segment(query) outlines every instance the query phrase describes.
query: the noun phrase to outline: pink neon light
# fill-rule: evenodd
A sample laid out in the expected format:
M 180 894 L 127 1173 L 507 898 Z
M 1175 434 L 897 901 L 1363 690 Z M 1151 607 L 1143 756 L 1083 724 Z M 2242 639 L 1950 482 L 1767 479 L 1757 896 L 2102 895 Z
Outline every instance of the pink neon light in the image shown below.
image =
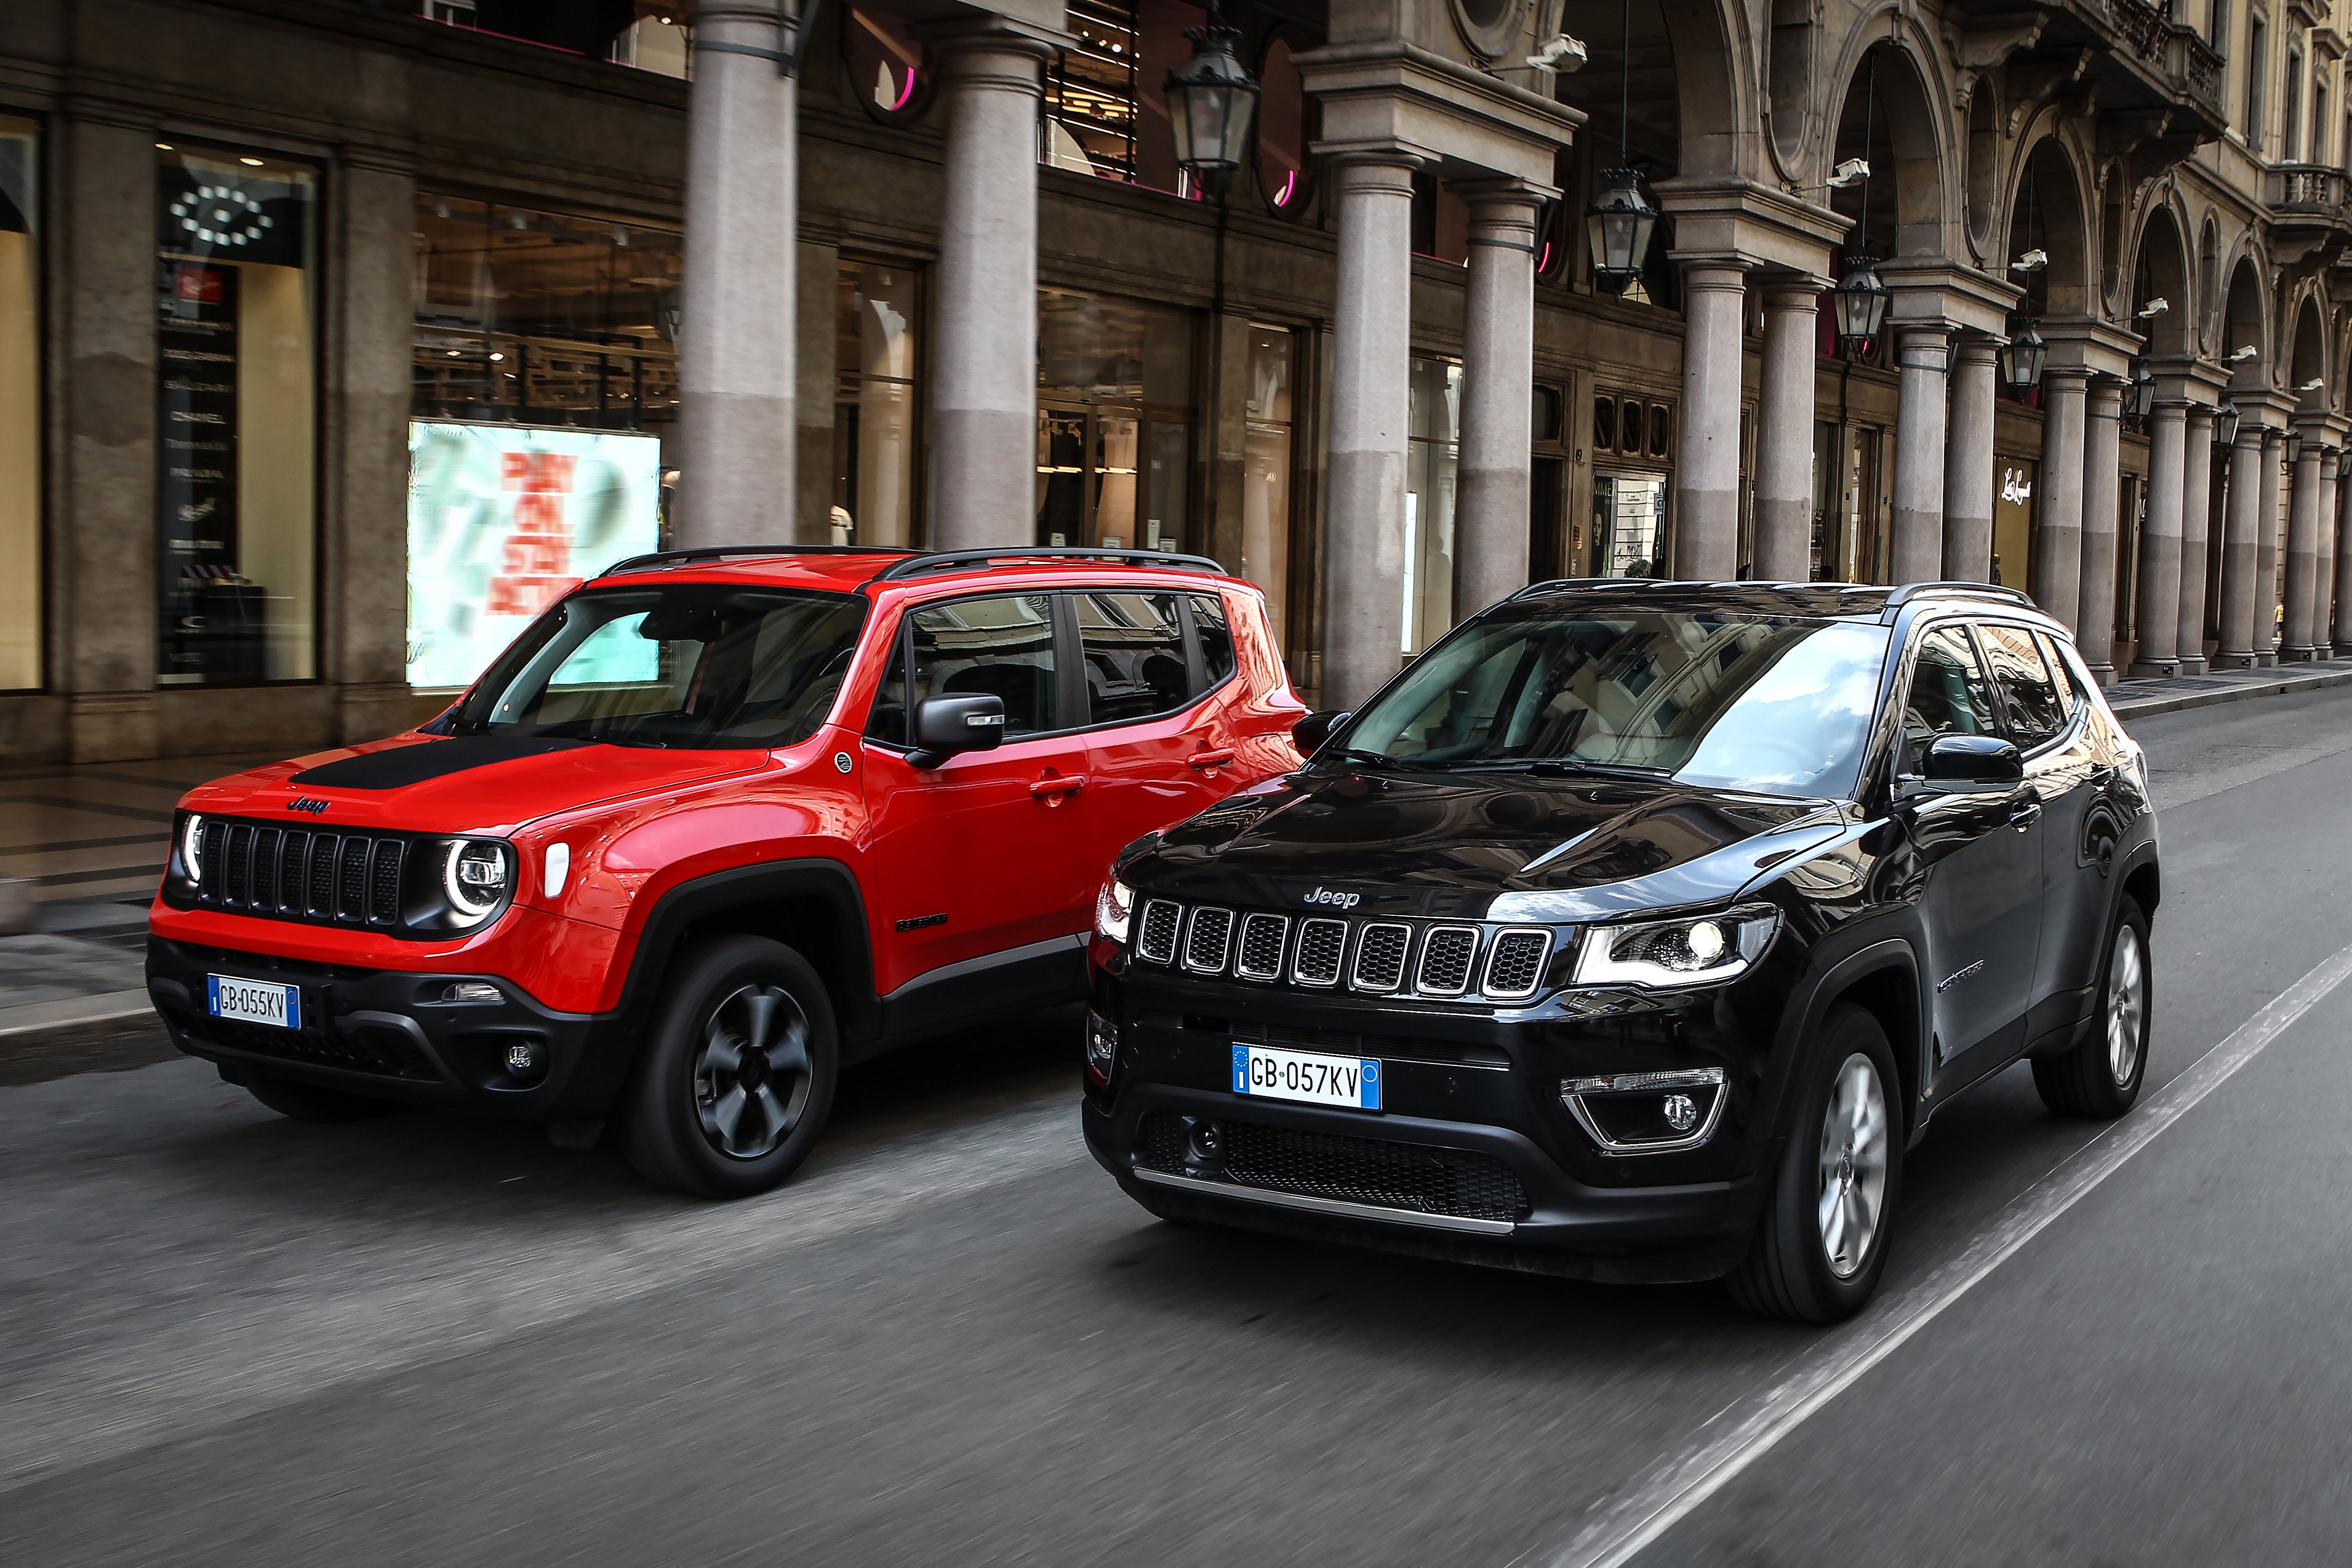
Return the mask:
M 1548 239 L 1544 244 L 1539 254 L 1537 270 L 1539 275 L 1548 268 L 1552 245 Z
M 910 100 L 917 85 L 917 72 L 910 67 L 907 72 L 905 85 L 897 100 L 888 106 L 888 112 L 896 112 L 904 108 Z
M 1286 206 L 1288 201 L 1296 192 L 1297 178 L 1297 171 L 1294 169 L 1287 172 L 1285 184 L 1280 194 L 1275 197 L 1275 205 L 1278 207 Z

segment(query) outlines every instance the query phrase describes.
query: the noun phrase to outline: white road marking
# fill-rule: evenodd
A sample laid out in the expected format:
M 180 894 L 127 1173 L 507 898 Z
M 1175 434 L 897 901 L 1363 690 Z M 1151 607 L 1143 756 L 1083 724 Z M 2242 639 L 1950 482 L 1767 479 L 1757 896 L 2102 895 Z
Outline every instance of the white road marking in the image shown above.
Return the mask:
M 2158 1092 L 2015 1199 L 1997 1224 L 1961 1254 L 1817 1344 L 1769 1389 L 1732 1402 L 1703 1426 L 1691 1446 L 1654 1465 L 1589 1521 L 1563 1549 L 1534 1549 L 1516 1561 L 1561 1568 L 1617 1568 L 1625 1564 L 1765 1455 L 1803 1422 L 1927 1325 L 2259 1054 L 2352 974 L 2352 946 L 2315 967 Z

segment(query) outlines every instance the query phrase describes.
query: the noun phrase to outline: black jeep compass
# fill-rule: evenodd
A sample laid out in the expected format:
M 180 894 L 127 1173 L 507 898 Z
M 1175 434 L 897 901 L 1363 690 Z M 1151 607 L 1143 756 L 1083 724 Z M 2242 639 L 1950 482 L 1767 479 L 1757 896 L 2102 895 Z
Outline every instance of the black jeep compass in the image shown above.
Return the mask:
M 2113 1118 L 2135 1100 L 2149 1024 L 2148 923 L 2158 900 L 2156 830 L 2141 753 L 2110 712 L 2065 631 L 2015 591 L 1979 585 L 1707 584 L 1617 580 L 1536 585 L 1457 627 L 1354 714 L 1305 721 L 1309 763 L 1128 848 L 1099 898 L 1083 1124 L 1093 1154 L 1150 1212 L 1613 1280 L 1727 1279 L 1750 1309 L 1822 1321 L 1857 1310 L 1883 1269 L 1906 1148 L 1952 1095 L 2026 1054 L 2044 1101 L 2064 1114 Z

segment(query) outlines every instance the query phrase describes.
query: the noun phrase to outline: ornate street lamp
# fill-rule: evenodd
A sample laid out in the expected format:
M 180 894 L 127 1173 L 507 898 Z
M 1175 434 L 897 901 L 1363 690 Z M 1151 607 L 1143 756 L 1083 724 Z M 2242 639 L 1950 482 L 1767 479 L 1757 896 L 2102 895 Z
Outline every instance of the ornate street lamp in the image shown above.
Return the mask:
M 1212 184 L 1238 169 L 1247 150 L 1250 131 L 1261 88 L 1237 59 L 1238 31 L 1222 24 L 1215 5 L 1210 6 L 1206 27 L 1187 30 L 1184 36 L 1194 43 L 1192 57 L 1168 75 L 1164 84 L 1179 165 L 1198 179 Z
M 1875 271 L 1875 258 L 1864 253 L 1853 258 L 1843 277 L 1832 291 L 1837 333 L 1843 344 L 1858 353 L 1866 353 L 1883 328 L 1892 295 Z
M 2038 331 L 2034 321 L 2028 318 L 2011 341 L 1997 351 L 1996 357 L 1999 373 L 2005 385 L 2021 395 L 2037 387 L 2046 359 L 2048 347 Z
M 1622 296 L 1641 276 L 1658 215 L 1641 194 L 1637 172 L 1622 167 L 1606 173 L 1608 189 L 1586 211 L 1589 241 L 1596 286 L 1613 296 Z
M 2134 355 L 2130 362 L 2130 380 L 2125 401 L 2125 414 L 2137 420 L 2147 418 L 2152 410 L 2156 391 L 2156 380 L 2147 356 Z
M 2226 447 L 2233 444 L 2240 424 L 2240 413 L 2233 401 L 2226 395 L 2216 408 L 2214 419 L 2214 440 L 2217 445 Z
M 2299 430 L 2289 430 L 2285 437 L 2285 463 L 2291 468 L 2298 464 L 2305 442 L 2304 434 Z

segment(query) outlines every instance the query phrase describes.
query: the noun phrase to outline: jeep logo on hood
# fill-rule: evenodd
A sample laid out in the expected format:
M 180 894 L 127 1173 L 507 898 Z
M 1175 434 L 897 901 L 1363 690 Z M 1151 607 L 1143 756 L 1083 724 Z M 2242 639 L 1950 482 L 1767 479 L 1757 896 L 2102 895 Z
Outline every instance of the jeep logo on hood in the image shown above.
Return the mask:
M 1354 909 L 1361 900 L 1361 894 L 1335 892 L 1319 886 L 1303 897 L 1305 904 L 1331 906 L 1344 910 Z
M 286 809 L 292 812 L 299 812 L 316 816 L 327 811 L 330 802 L 313 797 L 299 797 L 286 804 Z

